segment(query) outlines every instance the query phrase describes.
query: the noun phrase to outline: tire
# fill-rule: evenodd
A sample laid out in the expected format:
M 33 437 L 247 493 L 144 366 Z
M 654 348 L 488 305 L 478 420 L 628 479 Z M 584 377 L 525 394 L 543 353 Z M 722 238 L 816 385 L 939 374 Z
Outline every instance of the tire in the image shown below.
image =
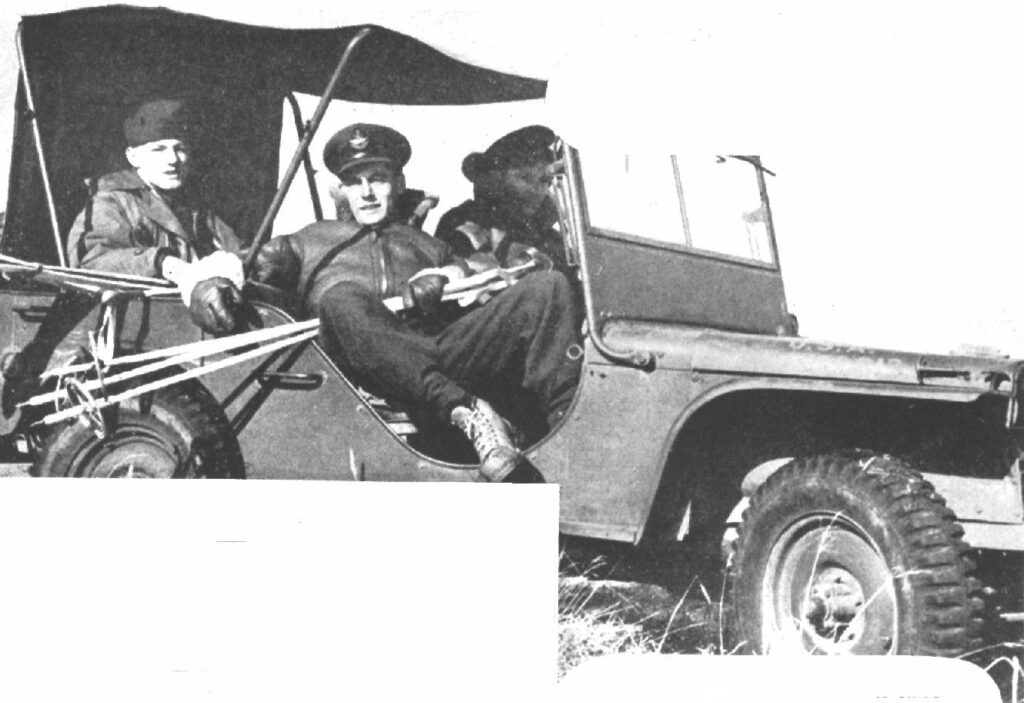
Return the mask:
M 244 478 L 244 464 L 237 439 L 215 397 L 200 383 L 190 380 L 124 402 L 104 411 L 108 436 L 101 440 L 88 424 L 78 420 L 62 425 L 43 438 L 34 467 L 35 475 L 108 478 Z
M 981 616 L 980 584 L 971 575 L 975 565 L 967 558 L 962 528 L 929 483 L 903 463 L 889 456 L 824 456 L 794 461 L 773 474 L 754 494 L 740 527 L 729 573 L 736 645 L 758 653 L 803 652 L 810 654 L 907 654 L 957 656 L 980 646 Z

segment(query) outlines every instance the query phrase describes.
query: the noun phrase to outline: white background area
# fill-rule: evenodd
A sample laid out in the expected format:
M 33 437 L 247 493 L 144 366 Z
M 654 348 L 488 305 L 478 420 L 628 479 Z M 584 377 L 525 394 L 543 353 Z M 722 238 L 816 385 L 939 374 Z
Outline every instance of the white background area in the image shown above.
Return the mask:
M 95 481 L 10 479 L 0 493 L 0 559 L 5 566 L 0 584 L 0 700 L 24 703 L 87 701 L 174 703 L 208 701 L 277 701 L 520 700 L 554 684 L 558 490 L 555 486 L 510 486 L 263 481 Z
M 1019 300 L 1018 265 L 1024 258 L 1019 200 L 1024 187 L 1024 141 L 1019 79 L 1024 50 L 1020 9 L 1013 3 L 697 3 L 674 10 L 644 2 L 599 9 L 531 2 L 491 9 L 453 2 L 390 5 L 382 9 L 302 2 L 259 6 L 189 0 L 173 7 L 240 20 L 287 26 L 314 26 L 376 22 L 412 34 L 446 51 L 498 68 L 547 79 L 585 55 L 572 102 L 596 129 L 612 117 L 611 137 L 625 144 L 671 126 L 681 144 L 707 152 L 758 153 L 779 176 L 769 182 L 788 297 L 804 335 L 865 345 L 943 352 L 965 345 L 983 346 L 1024 357 L 1024 317 Z M 16 3 L 0 17 L 1 36 L 12 37 L 18 13 L 62 9 L 65 2 Z M 12 43 L 0 43 L 0 95 L 13 97 L 16 73 Z M 12 116 L 9 104 L 0 121 L 0 164 L 6 162 Z M 452 155 L 451 171 L 457 179 L 462 152 Z M 644 63 L 645 53 L 662 58 L 660 63 Z

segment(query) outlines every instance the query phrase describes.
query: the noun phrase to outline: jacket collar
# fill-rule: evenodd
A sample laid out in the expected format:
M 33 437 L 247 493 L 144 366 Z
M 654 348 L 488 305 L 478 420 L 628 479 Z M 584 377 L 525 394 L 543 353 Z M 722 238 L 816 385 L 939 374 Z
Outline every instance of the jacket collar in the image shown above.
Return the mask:
M 138 175 L 134 169 L 127 169 L 120 171 L 106 174 L 98 179 L 97 184 L 97 190 L 103 191 L 148 189 L 146 185 Z
M 143 216 L 150 220 L 159 226 L 187 240 L 190 239 L 186 229 L 171 209 L 167 201 L 151 189 L 138 175 L 134 169 L 126 169 L 121 171 L 108 174 L 101 177 L 97 184 L 97 191 L 124 191 L 133 192 L 141 199 Z M 191 207 L 186 209 L 191 212 Z

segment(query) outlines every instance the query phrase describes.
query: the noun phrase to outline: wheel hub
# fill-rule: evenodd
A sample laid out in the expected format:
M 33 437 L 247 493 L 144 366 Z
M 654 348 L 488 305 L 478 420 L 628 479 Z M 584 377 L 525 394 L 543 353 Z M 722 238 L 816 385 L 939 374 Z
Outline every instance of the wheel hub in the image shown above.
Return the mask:
M 118 447 L 98 462 L 93 470 L 92 475 L 99 478 L 159 478 L 173 476 L 177 466 L 176 459 L 167 453 L 157 450 L 153 447 L 145 447 L 145 451 L 140 451 L 138 446 Z
M 118 427 L 104 440 L 93 440 L 86 445 L 69 468 L 68 475 L 84 477 L 107 478 L 171 478 L 184 473 L 187 463 L 181 451 L 158 432 L 143 425 L 125 423 Z
M 814 515 L 799 520 L 780 535 L 770 554 L 762 587 L 763 638 L 770 648 L 828 654 L 886 654 L 894 651 L 898 619 L 891 573 L 876 545 L 858 525 L 842 517 Z
M 840 566 L 833 566 L 820 570 L 814 578 L 808 592 L 803 615 L 805 628 L 826 640 L 835 643 L 856 641 L 863 632 L 864 626 L 864 618 L 858 616 L 864 608 L 865 600 L 863 589 L 858 579 L 846 569 Z

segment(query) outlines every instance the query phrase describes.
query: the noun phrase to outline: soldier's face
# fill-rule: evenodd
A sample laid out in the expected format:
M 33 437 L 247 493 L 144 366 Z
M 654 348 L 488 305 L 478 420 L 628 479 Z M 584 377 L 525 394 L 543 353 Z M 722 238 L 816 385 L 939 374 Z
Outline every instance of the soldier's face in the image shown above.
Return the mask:
M 360 225 L 369 226 L 380 224 L 395 218 L 396 201 L 402 190 L 402 179 L 400 174 L 386 164 L 369 164 L 348 170 L 341 177 L 341 191 L 355 219 Z
M 189 150 L 185 143 L 177 139 L 164 139 L 143 144 L 126 150 L 126 156 L 130 164 L 135 168 L 142 180 L 159 190 L 172 191 L 184 186 L 189 174 Z
M 549 166 L 543 162 L 507 169 L 497 174 L 496 188 L 499 201 L 512 213 L 524 219 L 532 217 L 551 200 L 550 189 L 552 178 Z

